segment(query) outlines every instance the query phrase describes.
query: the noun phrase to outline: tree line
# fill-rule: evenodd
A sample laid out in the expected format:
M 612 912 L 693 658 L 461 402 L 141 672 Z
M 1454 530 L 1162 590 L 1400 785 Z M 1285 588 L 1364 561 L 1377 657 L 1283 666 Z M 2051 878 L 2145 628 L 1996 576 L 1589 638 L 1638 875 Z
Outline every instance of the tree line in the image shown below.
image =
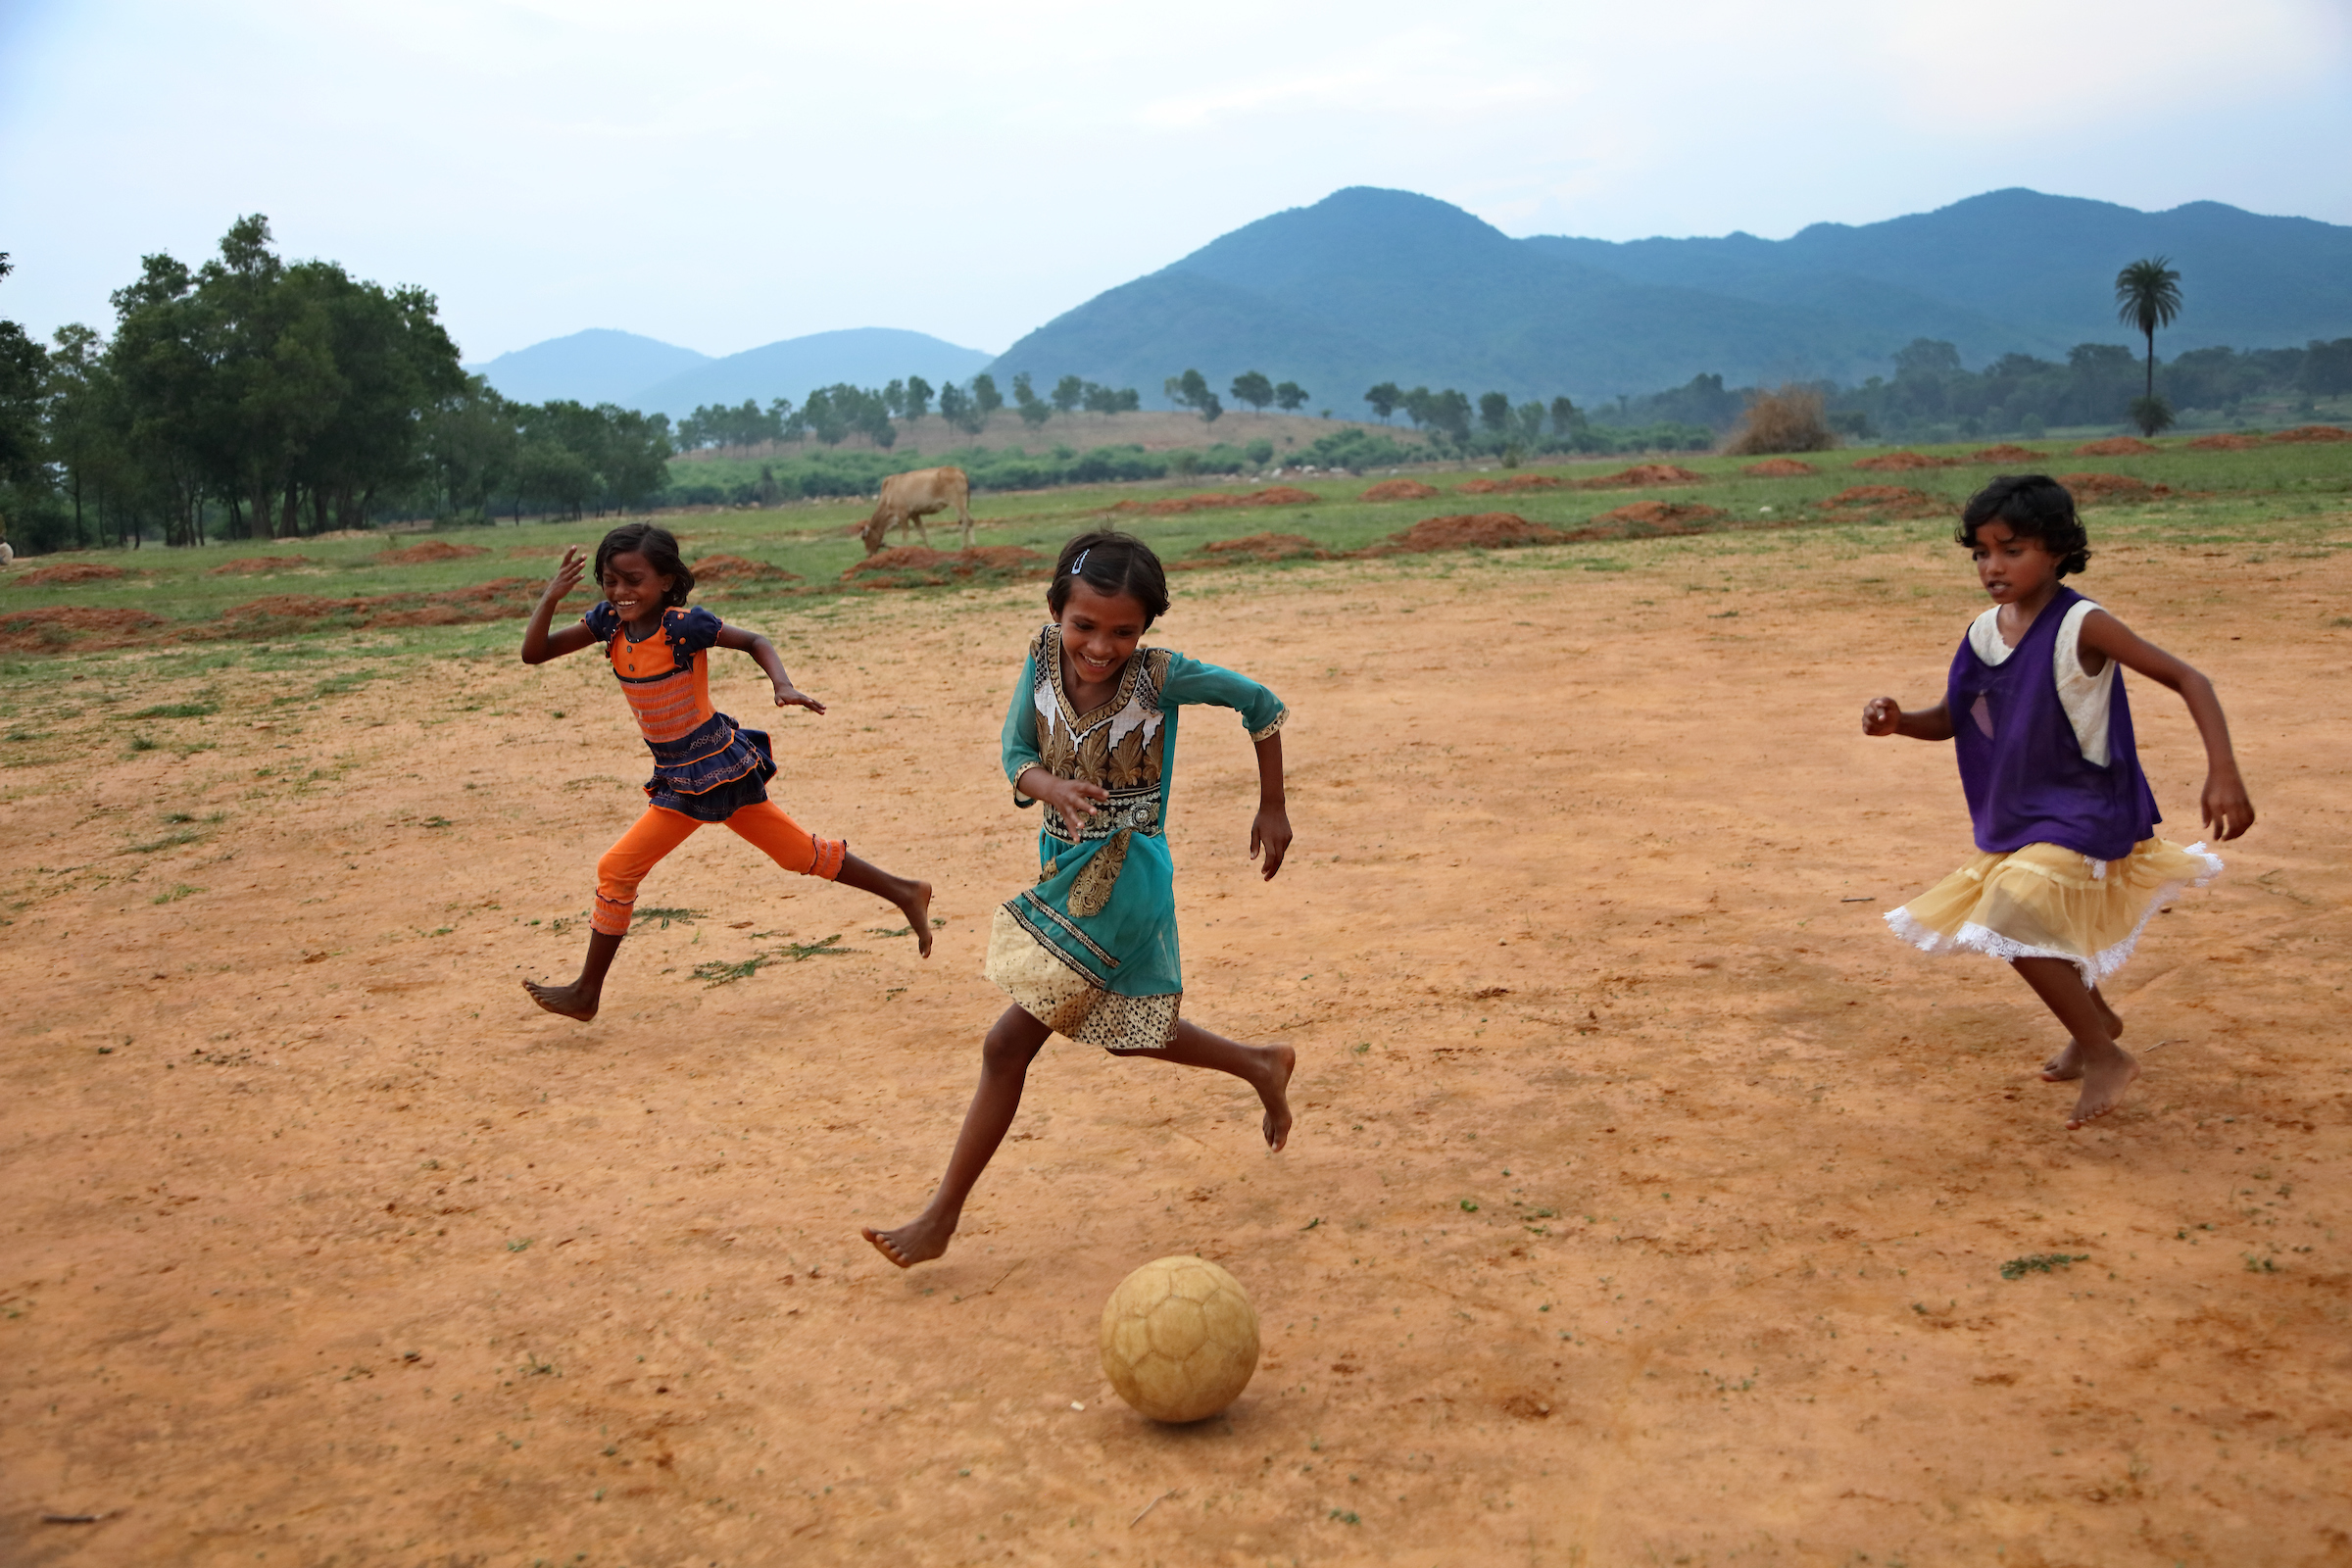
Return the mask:
M 288 262 L 274 250 L 267 218 L 253 214 L 232 223 L 214 257 L 193 268 L 165 252 L 144 257 L 138 278 L 112 293 L 112 335 L 77 322 L 59 328 L 46 349 L 12 322 L 0 322 L 0 513 L 24 549 L 277 538 L 363 526 L 389 511 L 566 511 L 632 507 L 663 487 L 670 451 L 666 419 L 606 406 L 513 404 L 464 370 L 429 291 L 360 280 L 332 261 Z
M 965 382 L 934 387 L 918 374 L 896 380 L 877 390 L 840 383 L 811 391 L 800 405 L 780 396 L 763 407 L 751 398 L 738 407 L 703 405 L 677 423 L 676 442 L 681 451 L 814 440 L 827 447 L 837 447 L 852 434 L 861 434 L 883 451 L 896 446 L 899 420 L 917 421 L 936 410 L 950 428 L 977 436 L 1006 405 L 994 375 L 981 371 Z M 1139 411 L 1140 395 L 1135 388 L 1113 388 L 1073 375 L 1061 377 L 1049 395 L 1038 395 L 1028 372 L 1011 377 L 1012 407 L 1023 423 L 1034 429 L 1055 416 L 1084 412 L 1106 416 Z

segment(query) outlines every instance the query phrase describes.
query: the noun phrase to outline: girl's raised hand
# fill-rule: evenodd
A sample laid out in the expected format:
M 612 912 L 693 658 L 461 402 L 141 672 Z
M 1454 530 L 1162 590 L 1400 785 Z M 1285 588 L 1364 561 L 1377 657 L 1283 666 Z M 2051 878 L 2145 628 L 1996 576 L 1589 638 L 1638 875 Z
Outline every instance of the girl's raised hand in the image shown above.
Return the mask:
M 1900 706 L 1893 698 L 1880 697 L 1867 703 L 1863 711 L 1864 734 L 1876 737 L 1896 734 L 1901 716 Z
M 551 603 L 558 602 L 568 595 L 581 581 L 587 563 L 586 558 L 579 546 L 567 546 L 547 590 L 547 597 Z
M 820 715 L 826 711 L 825 705 L 799 690 L 788 681 L 774 685 L 774 701 L 776 707 L 799 706 Z

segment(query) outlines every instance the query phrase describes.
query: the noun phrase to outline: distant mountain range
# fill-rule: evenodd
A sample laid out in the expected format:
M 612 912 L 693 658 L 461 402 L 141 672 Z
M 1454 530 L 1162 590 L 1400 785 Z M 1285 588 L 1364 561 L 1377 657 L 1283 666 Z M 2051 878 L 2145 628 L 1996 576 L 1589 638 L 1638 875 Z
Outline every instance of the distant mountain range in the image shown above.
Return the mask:
M 1552 235 L 1514 240 L 1459 208 L 1413 193 L 1359 187 L 1246 225 L 1158 271 L 1107 291 L 1021 338 L 991 367 L 1002 380 L 1024 368 L 1045 381 L 1069 373 L 1156 394 L 1166 376 L 1195 366 L 1219 389 L 1246 368 L 1305 384 L 1316 404 L 1353 413 L 1376 380 L 1587 400 L 1658 390 L 1712 371 L 1737 384 L 1818 378 L 1854 382 L 1890 369 L 1890 354 L 1918 336 L 1951 340 L 1972 365 L 2013 350 L 2055 357 L 2077 341 L 2133 342 L 2113 313 L 2113 276 L 2129 261 L 2164 254 L 2181 273 L 2186 312 L 2159 340 L 2165 355 L 2199 346 L 2271 347 L 2352 334 L 2352 227 L 2256 215 L 2209 201 L 2159 213 L 2017 189 L 1988 193 L 1936 211 L 1866 225 L 1816 224 L 1782 242 L 1746 236 L 1616 243 Z
M 1066 374 L 1140 391 L 1156 407 L 1166 378 L 1199 368 L 1218 391 L 1250 368 L 1306 386 L 1312 407 L 1360 416 L 1363 391 L 1382 380 L 1545 399 L 1564 391 L 1581 402 L 1656 391 L 1713 372 L 1735 385 L 1824 378 L 1851 384 L 1891 370 L 1890 355 L 1918 336 L 1951 341 L 1972 366 L 2013 351 L 2057 358 L 2077 342 L 2136 343 L 2114 317 L 2113 276 L 2128 262 L 2161 254 L 2180 272 L 2186 312 L 2158 341 L 2165 357 L 2201 346 L 2280 347 L 2352 335 L 2352 228 L 2199 202 L 2159 213 L 2011 188 L 1933 211 L 1864 225 L 1815 224 L 1781 242 L 1747 236 L 1612 242 L 1552 235 L 1513 239 L 1461 209 L 1411 192 L 1356 187 L 1243 226 L 1157 271 L 1108 290 L 1029 333 L 996 359 L 920 333 L 876 327 L 818 333 L 718 359 L 624 332 L 595 329 L 504 355 L 478 368 L 507 396 L 533 402 L 564 396 L 683 416 L 699 405 L 792 397 L 840 381 L 872 387 L 914 373 L 937 385 L 990 368 L 1004 387 L 1024 369 L 1044 388 Z
M 800 403 L 811 389 L 843 382 L 873 387 L 913 374 L 938 385 L 965 379 L 988 367 L 992 356 L 917 332 L 870 326 L 810 334 L 717 358 L 620 330 L 594 328 L 508 353 L 481 365 L 467 366 L 509 399 L 534 404 L 564 397 L 589 404 L 608 403 L 679 417 L 706 404 L 739 405 L 748 398 L 764 405 L 780 396 Z

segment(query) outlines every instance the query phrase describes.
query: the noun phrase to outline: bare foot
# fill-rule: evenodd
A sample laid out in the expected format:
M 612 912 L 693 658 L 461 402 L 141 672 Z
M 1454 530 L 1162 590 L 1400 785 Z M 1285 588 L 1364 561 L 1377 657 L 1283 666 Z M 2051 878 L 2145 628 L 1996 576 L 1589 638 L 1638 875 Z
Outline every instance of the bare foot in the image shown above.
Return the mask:
M 535 1003 L 548 1011 L 583 1022 L 592 1021 L 598 1012 L 601 1001 L 601 991 L 587 990 L 577 981 L 567 986 L 547 986 L 532 982 L 523 982 L 523 987 Z
M 1261 1048 L 1263 1068 L 1250 1080 L 1260 1095 L 1265 1110 L 1262 1126 L 1269 1149 L 1279 1152 L 1285 1146 L 1293 1124 L 1293 1117 L 1287 1099 L 1287 1088 L 1295 1069 L 1296 1052 L 1286 1045 Z
M 2081 1054 L 2076 1043 L 2070 1039 L 2068 1046 L 2042 1065 L 2040 1073 L 2041 1081 L 2054 1083 L 2074 1080 L 2082 1076 Z M 2124 1031 L 2123 1022 L 2097 990 L 2093 989 L 2089 995 L 2105 1026 L 2110 1040 L 2119 1039 Z
M 2083 1064 L 2082 1073 L 2083 1084 L 2078 1102 L 2067 1124 L 2068 1130 L 2077 1130 L 2109 1113 L 2120 1105 L 2130 1085 L 2141 1074 L 2135 1059 L 2119 1048 L 2112 1048 L 2103 1057 Z
M 860 1227 L 863 1238 L 896 1266 L 903 1268 L 943 1255 L 954 1233 L 955 1225 L 924 1216 L 889 1232 L 879 1232 L 870 1227 Z
M 894 901 L 906 916 L 912 932 L 917 938 L 920 957 L 928 958 L 933 949 L 933 931 L 928 913 L 932 897 L 931 883 L 918 881 L 909 883 L 912 891 L 909 897 L 904 900 Z

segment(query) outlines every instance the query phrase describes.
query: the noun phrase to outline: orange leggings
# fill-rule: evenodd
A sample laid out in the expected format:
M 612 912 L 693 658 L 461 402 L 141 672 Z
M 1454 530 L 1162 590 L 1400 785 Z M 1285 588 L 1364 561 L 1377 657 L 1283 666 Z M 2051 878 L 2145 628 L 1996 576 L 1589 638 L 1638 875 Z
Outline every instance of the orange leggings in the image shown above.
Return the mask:
M 627 932 L 639 884 L 658 862 L 705 824 L 681 812 L 652 807 L 599 860 L 591 928 L 600 933 L 621 936 Z M 816 838 L 781 810 L 771 800 L 737 808 L 723 824 L 789 871 L 836 880 L 848 856 L 846 841 Z

